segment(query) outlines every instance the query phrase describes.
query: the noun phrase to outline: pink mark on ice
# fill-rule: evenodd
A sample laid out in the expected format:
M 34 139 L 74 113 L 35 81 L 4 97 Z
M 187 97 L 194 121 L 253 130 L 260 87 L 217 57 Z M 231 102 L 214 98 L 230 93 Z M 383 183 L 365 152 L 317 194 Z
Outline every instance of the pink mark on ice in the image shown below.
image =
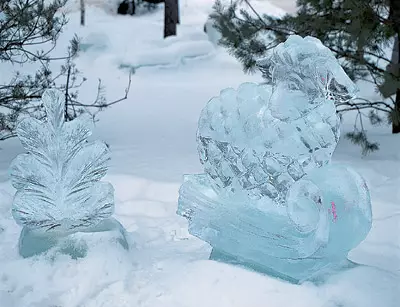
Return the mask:
M 328 210 L 330 214 L 331 212 L 333 216 L 333 222 L 336 222 L 337 220 L 337 212 L 335 203 L 332 200 L 331 205 L 331 209 Z

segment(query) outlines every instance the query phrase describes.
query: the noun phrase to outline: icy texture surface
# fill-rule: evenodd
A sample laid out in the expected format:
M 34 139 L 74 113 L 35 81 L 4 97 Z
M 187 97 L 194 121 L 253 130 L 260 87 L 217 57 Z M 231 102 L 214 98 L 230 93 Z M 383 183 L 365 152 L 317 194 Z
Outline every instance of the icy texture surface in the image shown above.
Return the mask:
M 90 135 L 93 122 L 89 115 L 85 114 L 70 122 L 65 122 L 64 118 L 65 110 L 63 93 L 55 90 L 47 90 L 42 98 L 46 113 L 46 120 L 42 122 L 33 118 L 24 118 L 17 127 L 17 134 L 27 153 L 18 155 L 10 165 L 10 175 L 12 184 L 17 191 L 14 198 L 12 212 L 14 218 L 18 224 L 24 227 L 20 240 L 20 251 L 23 256 L 33 255 L 39 252 L 41 244 L 32 244 L 37 240 L 43 242 L 58 242 L 59 238 L 78 232 L 89 232 L 112 216 L 114 208 L 114 189 L 110 183 L 100 181 L 107 171 L 107 164 L 110 158 L 109 151 L 105 143 L 98 141 L 90 142 L 86 141 Z M 116 228 L 113 221 L 110 229 Z M 29 237 L 25 238 L 28 233 Z
M 288 40 L 275 48 L 270 56 L 260 61 L 259 65 L 268 84 L 260 85 L 249 83 L 242 84 L 238 90 L 226 89 L 217 97 L 210 100 L 200 115 L 197 137 L 200 158 L 206 174 L 186 176 L 180 191 L 178 213 L 188 218 L 191 233 L 213 245 L 212 259 L 240 263 L 248 267 L 298 282 L 310 278 L 319 272 L 349 265 L 346 259 L 347 253 L 365 238 L 371 226 L 371 207 L 368 188 L 360 176 L 346 166 L 331 166 L 330 160 L 339 139 L 339 119 L 336 113 L 335 103 L 352 99 L 358 90 L 345 73 L 331 52 L 316 39 L 311 37 L 290 36 Z

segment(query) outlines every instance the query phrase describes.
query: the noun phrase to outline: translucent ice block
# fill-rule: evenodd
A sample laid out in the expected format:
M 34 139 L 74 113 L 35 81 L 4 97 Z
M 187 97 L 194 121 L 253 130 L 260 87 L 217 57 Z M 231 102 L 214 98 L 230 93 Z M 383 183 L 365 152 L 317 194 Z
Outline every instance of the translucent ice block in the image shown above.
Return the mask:
M 58 244 L 60 240 L 78 232 L 114 231 L 122 227 L 117 221 L 111 218 L 114 208 L 114 189 L 110 183 L 100 181 L 107 171 L 107 164 L 110 158 L 109 150 L 105 143 L 97 141 L 88 142 L 93 121 L 89 116 L 85 114 L 76 119 L 66 123 L 64 119 L 65 109 L 64 94 L 56 90 L 47 90 L 42 98 L 46 113 L 46 120 L 42 121 L 29 117 L 22 120 L 17 126 L 17 134 L 27 153 L 18 155 L 10 165 L 10 175 L 12 184 L 17 190 L 13 203 L 12 214 L 17 223 L 23 227 L 20 240 L 20 252 L 22 256 L 30 256 L 41 253 Z M 117 230 L 118 234 L 127 245 L 124 231 Z M 69 254 L 75 257 L 74 251 Z
M 331 165 L 331 158 L 340 136 L 340 123 L 334 104 L 354 98 L 357 90 L 331 52 L 313 37 L 291 36 L 286 42 L 277 46 L 267 58 L 260 61 L 259 66 L 267 80 L 267 84 L 244 83 L 237 89 L 224 89 L 219 96 L 210 100 L 200 115 L 197 137 L 200 160 L 204 167 L 204 174 L 186 176 L 180 191 L 178 213 L 188 219 L 190 233 L 210 243 L 213 248 L 211 259 L 234 263 L 295 282 L 319 277 L 330 271 L 353 266 L 347 259 L 347 253 L 365 238 L 371 226 L 371 207 L 368 189 L 363 179 L 355 172 L 346 166 Z

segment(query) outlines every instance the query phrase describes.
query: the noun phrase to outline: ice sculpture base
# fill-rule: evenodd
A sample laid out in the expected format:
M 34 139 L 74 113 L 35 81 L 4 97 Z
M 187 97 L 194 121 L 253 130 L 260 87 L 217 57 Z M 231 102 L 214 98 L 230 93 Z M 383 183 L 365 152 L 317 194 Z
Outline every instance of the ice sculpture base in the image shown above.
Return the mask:
M 106 241 L 119 244 L 125 249 L 128 250 L 129 246 L 126 234 L 126 231 L 122 225 L 114 218 L 109 218 L 90 228 L 84 231 L 71 234 L 61 235 L 56 236 L 52 234 L 47 235 L 25 227 L 22 229 L 19 240 L 19 252 L 22 257 L 26 258 L 41 254 L 53 249 L 57 252 L 71 256 L 73 259 L 82 258 L 86 256 L 89 246 L 92 242 Z
M 286 211 L 270 211 L 255 201 L 232 198 L 230 199 L 222 198 L 211 186 L 209 177 L 204 174 L 186 176 L 179 192 L 178 213 L 189 221 L 189 233 L 209 243 L 214 248 L 209 259 L 242 266 L 255 271 L 284 279 L 293 283 L 300 283 L 304 281 L 322 282 L 325 277 L 337 272 L 351 268 L 357 265 L 347 259 L 348 250 L 338 248 L 347 244 L 345 240 L 336 241 L 332 236 L 327 237 L 324 231 L 329 230 L 341 239 L 341 234 L 336 235 L 337 230 L 348 229 L 346 217 L 358 212 L 356 207 L 343 210 L 338 204 L 337 211 L 340 218 L 335 223 L 320 218 L 321 226 L 316 225 L 315 229 L 302 232 L 284 215 Z M 360 231 L 369 230 L 369 223 L 364 221 L 363 214 L 354 215 L 357 219 L 357 227 Z M 350 177 L 345 168 L 327 168 L 323 171 L 333 176 L 334 172 L 341 173 L 345 176 Z M 343 180 L 335 180 L 335 184 L 331 191 L 340 190 L 338 186 L 349 183 Z M 329 198 L 341 203 L 340 199 L 337 195 L 329 194 Z M 316 176 L 322 187 L 325 181 Z M 327 222 L 332 223 L 330 228 L 325 227 Z M 346 233 L 349 240 L 354 236 Z M 329 176 L 325 179 L 329 182 Z
M 313 259 L 290 260 L 271 257 L 266 255 L 264 259 L 265 263 L 273 263 L 274 269 L 248 260 L 240 259 L 236 257 L 220 251 L 213 248 L 209 259 L 215 261 L 234 265 L 263 274 L 281 279 L 295 284 L 299 284 L 305 281 L 308 281 L 317 284 L 324 282 L 326 278 L 334 274 L 334 273 L 358 267 L 360 265 L 346 259 L 336 262 L 327 263 L 324 258 L 320 261 Z M 309 275 L 311 271 L 313 274 Z

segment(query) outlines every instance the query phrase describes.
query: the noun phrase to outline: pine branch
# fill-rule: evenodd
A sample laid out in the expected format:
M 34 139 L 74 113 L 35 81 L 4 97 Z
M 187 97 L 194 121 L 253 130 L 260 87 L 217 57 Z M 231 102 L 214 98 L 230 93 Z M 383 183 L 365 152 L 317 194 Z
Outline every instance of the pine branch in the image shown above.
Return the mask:
M 81 76 L 73 61 L 79 50 L 79 41 L 76 36 L 71 40 L 66 55 L 57 56 L 53 54 L 60 33 L 67 22 L 65 15 L 60 16 L 57 12 L 65 4 L 67 0 L 56 0 L 46 5 L 44 0 L 0 0 L 0 10 L 3 16 L 0 22 L 0 62 L 7 62 L 11 65 L 29 63 L 38 63 L 39 67 L 35 74 L 29 75 L 24 75 L 18 72 L 7 82 L 0 83 L 0 140 L 4 140 L 15 136 L 16 123 L 22 115 L 38 119 L 43 118 L 44 114 L 43 106 L 39 103 L 44 91 L 51 88 L 60 90 L 64 93 L 65 101 L 65 120 L 72 120 L 89 108 L 94 108 L 98 111 L 92 115 L 93 119 L 98 112 L 110 106 L 127 98 L 131 81 L 131 76 L 129 76 L 129 85 L 123 98 L 108 103 L 103 94 L 104 90 L 100 81 L 96 101 L 90 106 L 80 102 L 78 98 L 78 90 L 86 79 Z M 53 74 L 50 68 L 50 64 L 61 60 L 66 62 L 57 74 Z M 40 47 L 48 48 L 41 51 Z

